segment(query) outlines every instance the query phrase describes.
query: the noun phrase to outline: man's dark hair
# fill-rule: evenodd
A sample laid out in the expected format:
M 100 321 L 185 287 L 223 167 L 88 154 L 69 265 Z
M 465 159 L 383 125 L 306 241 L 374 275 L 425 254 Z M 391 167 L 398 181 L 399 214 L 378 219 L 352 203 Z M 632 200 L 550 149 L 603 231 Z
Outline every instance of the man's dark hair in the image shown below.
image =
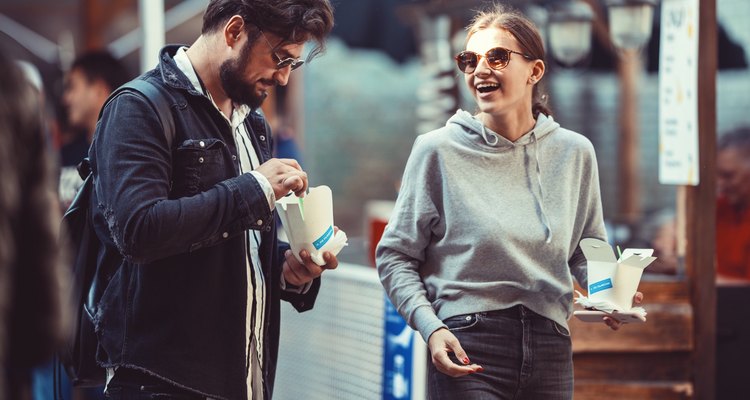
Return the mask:
M 77 70 L 81 71 L 89 82 L 94 82 L 101 79 L 112 91 L 126 82 L 131 78 L 123 64 L 109 53 L 105 51 L 92 51 L 83 54 L 76 58 L 71 67 L 71 70 Z
M 750 126 L 743 126 L 730 131 L 720 136 L 717 145 L 718 150 L 725 150 L 729 148 L 735 148 L 742 151 L 746 154 L 750 155 Z
M 203 18 L 202 34 L 212 33 L 221 28 L 232 16 L 239 15 L 246 21 L 246 30 L 253 42 L 259 35 L 259 30 L 272 33 L 284 39 L 285 42 L 302 43 L 313 39 L 317 45 L 310 53 L 308 59 L 312 59 L 325 49 L 325 36 L 329 34 L 333 27 L 333 11 L 329 0 L 282 0 L 278 1 L 256 0 L 210 0 Z

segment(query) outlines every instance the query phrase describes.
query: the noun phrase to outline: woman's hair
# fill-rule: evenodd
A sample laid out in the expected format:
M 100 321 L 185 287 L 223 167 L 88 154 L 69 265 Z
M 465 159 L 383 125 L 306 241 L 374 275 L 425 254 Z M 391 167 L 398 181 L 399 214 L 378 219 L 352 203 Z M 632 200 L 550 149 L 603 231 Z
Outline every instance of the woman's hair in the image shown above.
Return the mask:
M 0 398 L 18 398 L 25 383 L 22 376 L 15 376 L 3 381 L 9 372 L 18 374 L 50 358 L 63 341 L 70 322 L 67 305 L 65 266 L 61 262 L 58 244 L 59 214 L 53 183 L 53 170 L 42 120 L 42 100 L 38 91 L 34 90 L 15 63 L 0 49 L 0 292 Z
M 282 0 L 278 1 L 256 0 L 211 0 L 204 14 L 203 19 L 202 34 L 213 33 L 221 28 L 232 16 L 239 15 L 246 21 L 246 31 L 250 34 L 251 42 L 258 38 L 260 30 L 278 35 L 286 41 L 294 43 L 302 43 L 313 39 L 316 43 L 316 47 L 310 53 L 309 60 L 325 50 L 325 38 L 333 28 L 333 11 L 329 0 Z
M 519 11 L 503 5 L 495 4 L 489 8 L 479 11 L 467 28 L 467 41 L 475 33 L 481 30 L 492 28 L 496 28 L 505 30 L 515 37 L 519 44 L 523 53 L 529 55 L 533 59 L 538 59 L 545 63 L 546 55 L 542 38 L 535 24 Z M 532 112 L 535 118 L 541 113 L 548 115 L 552 114 L 547 105 L 548 96 L 538 82 L 533 88 L 532 97 Z

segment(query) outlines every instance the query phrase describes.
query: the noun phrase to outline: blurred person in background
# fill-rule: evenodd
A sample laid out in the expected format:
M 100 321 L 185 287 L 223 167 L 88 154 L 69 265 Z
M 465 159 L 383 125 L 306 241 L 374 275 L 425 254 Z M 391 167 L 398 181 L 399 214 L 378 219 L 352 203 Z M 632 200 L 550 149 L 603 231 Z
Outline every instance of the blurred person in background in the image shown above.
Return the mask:
M 633 236 L 623 248 L 652 248 L 654 251 L 653 255 L 658 258 L 645 269 L 644 273 L 651 274 L 657 274 L 674 275 L 678 273 L 678 267 L 679 261 L 677 245 L 677 223 L 674 209 L 665 208 L 646 213 L 641 219 L 639 223 L 635 226 Z
M 60 215 L 56 200 L 52 176 L 53 167 L 43 127 L 41 93 L 26 79 L 19 68 L 0 51 L 0 367 L 0 399 L 29 399 L 31 395 L 31 368 L 49 359 L 64 339 L 62 333 L 67 331 L 71 316 L 66 301 L 65 284 L 69 281 L 61 264 L 57 238 Z
M 60 171 L 58 187 L 58 196 L 61 209 L 64 212 L 72 201 L 83 182 L 77 170 L 77 166 L 87 155 L 90 144 L 93 137 L 100 109 L 112 91 L 127 81 L 130 77 L 123 65 L 108 52 L 101 50 L 85 52 L 76 58 L 66 76 L 62 101 L 67 115 L 68 134 L 64 137 L 59 152 L 59 163 Z M 55 392 L 54 362 L 50 362 L 33 371 L 33 394 L 35 400 L 52 400 Z M 65 398 L 75 392 L 78 399 L 92 400 L 103 398 L 103 388 L 72 389 L 67 375 L 63 372 L 59 377 L 59 388 Z
M 721 136 L 718 141 L 717 168 L 717 187 L 718 191 L 716 221 L 716 254 L 717 276 L 718 282 L 739 281 L 750 281 L 750 126 L 738 128 Z
M 68 207 L 83 182 L 78 173 L 76 167 L 87 155 L 94 133 L 100 110 L 110 93 L 123 84 L 132 77 L 121 62 L 104 50 L 86 52 L 75 59 L 65 78 L 64 92 L 62 100 L 66 111 L 69 134 L 65 136 L 60 149 L 60 165 L 61 169 L 59 187 L 60 202 L 63 210 Z
M 417 137 L 406 166 L 396 206 L 377 249 L 377 266 L 382 282 L 394 306 L 428 344 L 432 359 L 428 374 L 428 393 L 430 399 L 571 399 L 573 395 L 572 347 L 567 322 L 573 311 L 573 275 L 583 287 L 587 287 L 586 260 L 578 244 L 582 238 L 606 239 L 596 158 L 592 143 L 580 134 L 565 129 L 552 119 L 538 85 L 546 70 L 543 40 L 534 24 L 519 12 L 499 6 L 478 14 L 468 29 L 466 49 L 454 58 L 479 109 L 475 115 L 459 109 L 443 128 Z M 605 316 L 602 321 L 614 329 L 620 328 L 618 322 Z
M 95 183 L 91 201 L 95 232 L 104 245 L 99 268 L 113 275 L 98 306 L 96 321 L 100 340 L 99 363 L 107 369 L 107 397 L 114 399 L 173 397 L 177 398 L 268 399 L 272 398 L 279 341 L 280 300 L 288 301 L 299 311 L 311 310 L 317 295 L 323 270 L 336 268 L 338 261 L 329 251 L 323 255 L 327 265 L 317 266 L 306 251 L 301 251 L 299 263 L 287 245 L 276 240 L 275 200 L 292 192 L 302 196 L 307 189 L 307 176 L 295 160 L 270 158 L 272 135 L 259 108 L 272 87 L 286 85 L 294 69 L 302 66 L 306 41 L 316 42 L 307 60 L 323 50 L 325 38 L 333 28 L 333 11 L 328 0 L 293 0 L 278 2 L 255 0 L 211 0 L 204 14 L 201 34 L 191 46 L 170 45 L 161 50 L 158 66 L 140 77 L 156 87 L 169 105 L 169 115 L 160 116 L 145 97 L 135 92 L 123 92 L 105 106 L 89 153 Z M 171 134 L 161 127 L 165 118 L 173 118 L 174 130 Z

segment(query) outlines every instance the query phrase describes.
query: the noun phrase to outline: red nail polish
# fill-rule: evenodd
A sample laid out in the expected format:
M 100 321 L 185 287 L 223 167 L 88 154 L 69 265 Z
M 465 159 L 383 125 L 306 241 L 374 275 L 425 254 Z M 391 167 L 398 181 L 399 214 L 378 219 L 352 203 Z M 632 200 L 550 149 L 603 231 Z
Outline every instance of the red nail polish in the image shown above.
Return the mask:
M 466 356 L 463 360 L 464 364 L 469 364 L 470 362 L 469 358 L 467 357 Z

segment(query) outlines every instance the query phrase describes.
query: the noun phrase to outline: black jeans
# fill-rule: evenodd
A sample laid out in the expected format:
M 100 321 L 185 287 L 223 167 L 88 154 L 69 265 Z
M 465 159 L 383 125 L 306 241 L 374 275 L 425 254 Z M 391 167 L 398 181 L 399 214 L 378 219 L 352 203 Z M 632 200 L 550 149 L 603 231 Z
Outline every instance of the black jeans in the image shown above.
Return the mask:
M 519 305 L 509 309 L 461 315 L 447 318 L 444 322 L 459 341 L 471 361 L 484 367 L 482 372 L 454 378 L 439 372 L 431 362 L 428 368 L 428 397 L 432 400 L 571 400 L 573 393 L 572 345 L 569 333 L 566 328 Z M 454 362 L 460 364 L 451 353 Z
M 206 400 L 206 397 L 199 395 L 187 390 L 170 384 L 157 378 L 141 372 L 129 369 L 119 368 L 116 372 L 114 377 L 107 386 L 105 393 L 105 398 L 115 400 L 144 400 L 148 399 L 171 400 Z

